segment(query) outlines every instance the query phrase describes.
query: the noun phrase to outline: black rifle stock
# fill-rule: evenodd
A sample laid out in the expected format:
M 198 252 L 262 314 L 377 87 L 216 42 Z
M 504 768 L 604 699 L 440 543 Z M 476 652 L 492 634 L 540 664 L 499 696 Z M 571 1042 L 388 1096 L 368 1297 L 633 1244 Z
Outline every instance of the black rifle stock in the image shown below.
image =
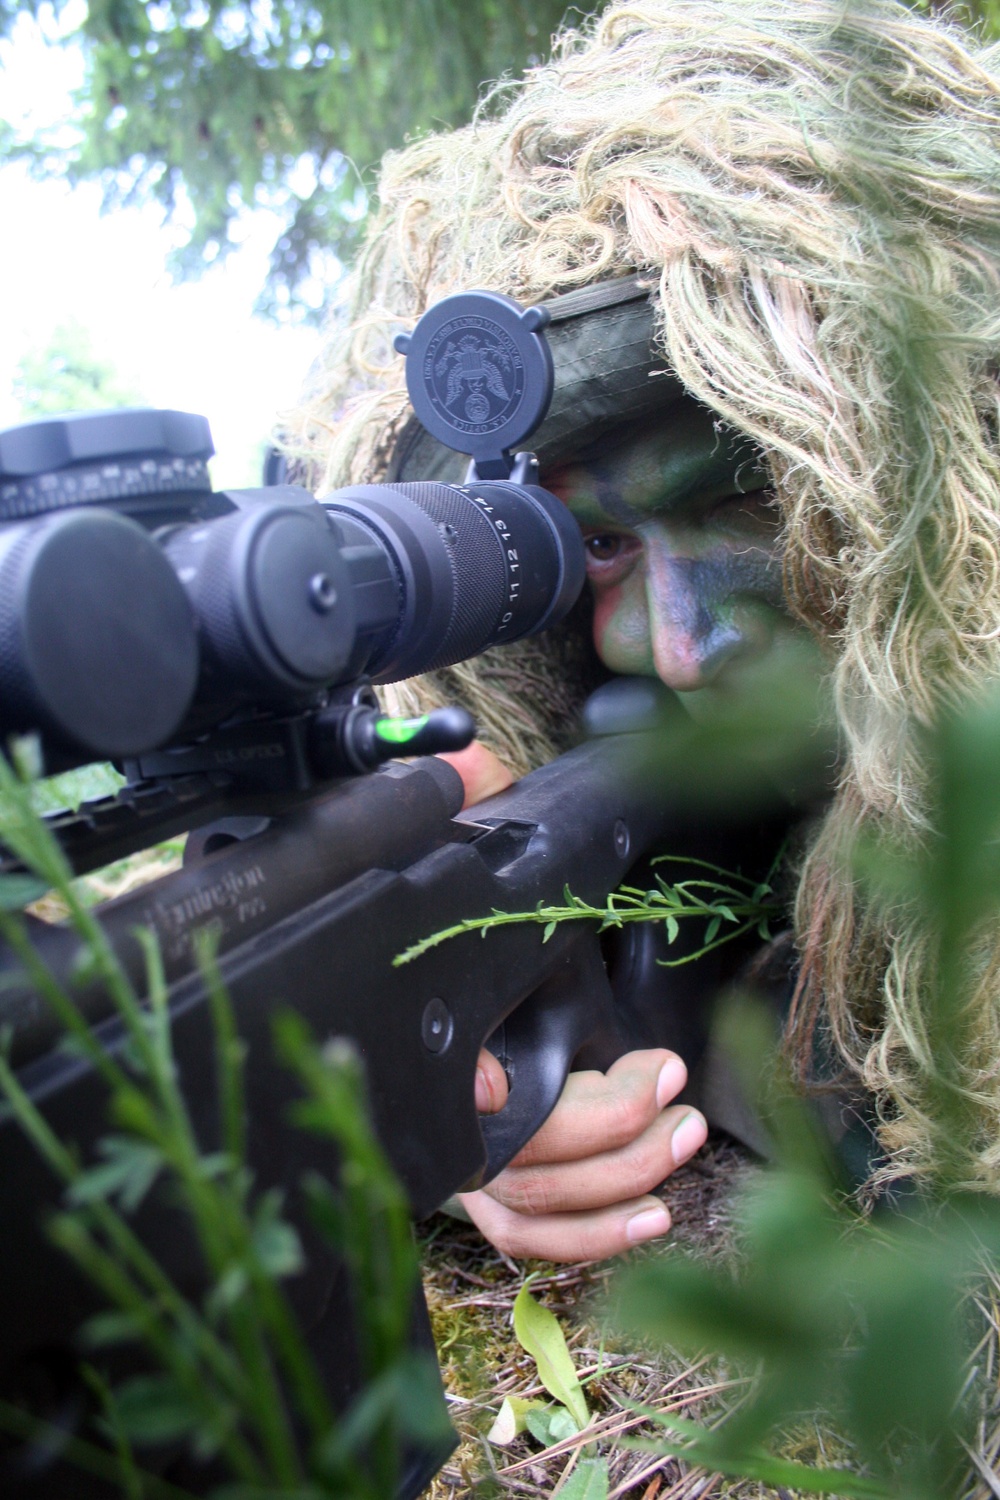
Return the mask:
M 705 962 L 668 973 L 655 967 L 663 936 L 649 927 L 631 929 L 609 976 L 594 923 L 560 924 L 546 943 L 539 924 L 519 924 L 450 939 L 400 968 L 391 959 L 413 943 L 464 918 L 561 902 L 565 887 L 599 904 L 637 860 L 668 835 L 675 848 L 710 848 L 703 815 L 690 821 L 664 779 L 637 765 L 636 735 L 593 739 L 465 814 L 458 774 L 434 758 L 339 784 L 246 838 L 235 838 L 230 824 L 193 840 L 186 866 L 103 908 L 102 923 L 138 988 L 144 972 L 135 927 L 156 932 L 169 981 L 173 1038 L 183 1086 L 203 1150 L 218 1144 L 212 1029 L 206 995 L 194 961 L 192 936 L 207 924 L 216 930 L 221 970 L 247 1050 L 248 1152 L 258 1187 L 294 1190 L 304 1170 L 332 1171 L 328 1147 L 287 1123 L 296 1084 L 273 1059 L 270 1026 L 276 1008 L 295 1007 L 320 1039 L 347 1035 L 361 1050 L 377 1132 L 419 1219 L 457 1190 L 478 1185 L 499 1171 L 549 1115 L 572 1065 L 604 1067 L 635 1046 L 670 1045 L 686 1050 L 697 996 L 712 986 Z M 16 1393 L 26 1370 L 68 1368 L 74 1330 L 93 1308 L 94 1295 L 69 1269 L 38 1227 L 44 1212 L 58 1202 L 59 1188 L 14 1122 L 1 1126 L 0 1213 L 6 1260 L 0 1394 Z M 0 1008 L 14 1030 L 20 1080 L 62 1137 L 88 1159 L 106 1127 L 103 1085 L 88 1063 L 61 1050 L 42 1003 L 8 972 Z M 357 1392 L 349 1283 L 293 1209 L 309 1264 L 288 1287 L 338 1408 Z M 204 1271 L 176 1210 L 153 1192 L 136 1215 L 136 1226 L 184 1292 L 204 1294 Z M 511 1078 L 510 1102 L 498 1116 L 479 1118 L 473 1105 L 477 1051 L 491 1036 Z M 79 940 L 63 929 L 36 924 L 35 945 L 55 976 L 70 988 Z M 77 992 L 105 1047 L 122 1045 L 121 1026 L 99 989 Z M 411 1453 L 401 1493 L 413 1497 L 429 1480 L 445 1453 Z M 7 1480 L 4 1494 L 52 1494 L 26 1480 Z M 426 1311 L 420 1307 L 415 1337 L 427 1339 Z M 81 1478 L 72 1493 L 92 1493 Z

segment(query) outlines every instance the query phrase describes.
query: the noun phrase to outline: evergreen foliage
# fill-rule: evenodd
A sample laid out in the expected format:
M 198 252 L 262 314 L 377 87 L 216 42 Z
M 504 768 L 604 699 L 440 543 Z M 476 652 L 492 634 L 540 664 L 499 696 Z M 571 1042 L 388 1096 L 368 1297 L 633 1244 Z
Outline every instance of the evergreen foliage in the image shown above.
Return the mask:
M 246 208 L 268 207 L 280 223 L 259 308 L 272 316 L 316 316 L 340 263 L 352 256 L 366 212 L 373 164 L 415 135 L 468 122 L 485 85 L 548 54 L 551 36 L 565 19 L 574 22 L 599 5 L 569 6 L 562 0 L 430 0 L 406 7 L 391 0 L 242 0 L 90 0 L 81 21 L 66 0 L 0 0 L 0 38 L 27 12 L 42 20 L 63 45 L 83 47 L 86 73 L 70 138 L 65 129 L 27 140 L 0 122 L 0 158 L 28 157 L 41 174 L 100 180 L 108 209 L 152 200 L 191 225 L 190 239 L 174 254 L 173 271 L 191 277 L 239 245 L 239 217 Z M 1000 34 L 1000 0 L 965 0 L 946 9 L 990 35 Z M 940 0 L 911 0 L 917 10 L 943 10 Z
M 42 173 L 101 180 L 108 208 L 150 200 L 194 218 L 190 240 L 177 255 L 175 270 L 191 275 L 235 247 L 241 211 L 262 205 L 275 211 L 282 226 L 273 250 L 264 306 L 273 314 L 292 307 L 316 271 L 330 277 L 320 249 L 349 256 L 367 203 L 367 169 L 413 134 L 468 121 L 484 83 L 523 67 L 545 51 L 566 10 L 564 0 L 432 0 L 404 7 L 393 0 L 237 0 L 164 0 L 146 5 L 120 0 L 90 0 L 85 18 L 64 40 L 85 50 L 86 79 L 78 101 L 76 139 L 0 140 L 2 154 L 29 155 Z M 0 34 L 11 29 L 18 11 L 49 11 L 37 0 L 16 8 L 1 0 Z M 66 10 L 65 0 L 54 0 L 57 18 Z

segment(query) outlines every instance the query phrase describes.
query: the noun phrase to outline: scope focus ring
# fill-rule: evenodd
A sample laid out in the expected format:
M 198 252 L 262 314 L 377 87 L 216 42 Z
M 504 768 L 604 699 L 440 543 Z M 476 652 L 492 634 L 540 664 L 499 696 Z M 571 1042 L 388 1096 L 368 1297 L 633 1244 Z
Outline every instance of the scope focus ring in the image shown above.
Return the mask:
M 585 558 L 579 530 L 564 506 L 545 491 L 511 483 L 479 481 L 463 486 L 428 481 L 351 487 L 329 494 L 321 502 L 335 516 L 345 514 L 368 528 L 395 559 L 405 603 L 393 638 L 367 668 L 376 680 L 388 682 L 450 665 L 497 644 L 515 640 L 561 619 L 583 589 Z

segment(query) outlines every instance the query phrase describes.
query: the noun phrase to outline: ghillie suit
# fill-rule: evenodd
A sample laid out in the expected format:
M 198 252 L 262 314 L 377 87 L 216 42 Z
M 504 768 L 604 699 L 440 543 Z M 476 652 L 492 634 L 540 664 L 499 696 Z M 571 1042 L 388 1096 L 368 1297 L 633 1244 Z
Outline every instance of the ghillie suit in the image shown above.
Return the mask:
M 330 336 L 325 365 L 291 440 L 320 488 L 386 475 L 410 415 L 391 336 L 448 291 L 488 286 L 529 302 L 639 273 L 652 285 L 655 356 L 667 401 L 674 379 L 765 453 L 785 522 L 785 587 L 789 611 L 824 642 L 843 742 L 843 778 L 801 870 L 796 919 L 802 972 L 788 1039 L 804 1066 L 818 1017 L 878 1103 L 891 1173 L 932 1171 L 936 1141 L 925 1018 L 933 971 L 931 946 L 917 911 L 858 891 L 848 856 L 862 832 L 917 850 L 929 837 L 929 773 L 921 731 L 945 708 L 1000 677 L 1000 480 L 995 369 L 1000 328 L 1000 53 L 888 0 L 644 0 L 614 5 L 589 29 L 559 37 L 552 62 L 491 96 L 470 128 L 420 142 L 385 162 L 378 210 L 358 267 L 348 327 Z M 488 738 L 519 769 L 552 751 L 569 701 L 542 643 L 513 660 L 483 659 L 423 684 L 427 698 L 475 693 Z M 967 1010 L 960 1078 L 971 1112 L 963 1175 L 972 1187 L 1000 1187 L 1000 933 L 987 933 L 976 959 L 982 980 Z

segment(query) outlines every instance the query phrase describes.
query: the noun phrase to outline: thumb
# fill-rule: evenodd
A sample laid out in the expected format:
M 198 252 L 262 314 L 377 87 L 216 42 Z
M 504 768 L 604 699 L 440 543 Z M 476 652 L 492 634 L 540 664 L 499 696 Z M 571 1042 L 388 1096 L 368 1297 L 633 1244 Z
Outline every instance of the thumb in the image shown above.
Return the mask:
M 514 782 L 514 776 L 495 754 L 479 741 L 474 741 L 461 751 L 441 753 L 440 758 L 453 766 L 461 777 L 465 790 L 463 808 L 469 808 L 504 790 Z

